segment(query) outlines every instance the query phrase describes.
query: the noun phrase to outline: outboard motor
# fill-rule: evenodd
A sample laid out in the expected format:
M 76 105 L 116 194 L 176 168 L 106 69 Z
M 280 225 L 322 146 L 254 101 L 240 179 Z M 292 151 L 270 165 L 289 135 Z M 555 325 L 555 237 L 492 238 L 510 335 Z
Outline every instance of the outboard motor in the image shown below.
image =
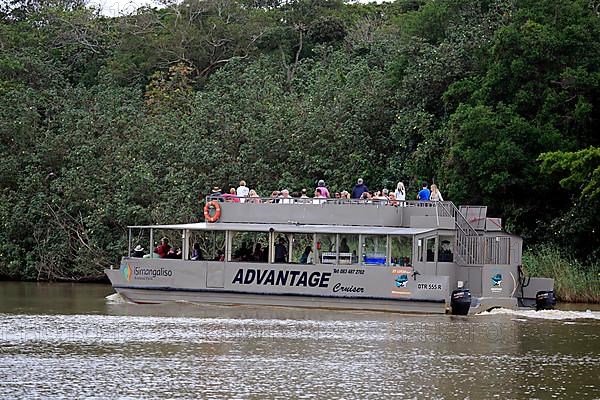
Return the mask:
M 451 311 L 452 315 L 467 315 L 469 311 L 471 303 L 471 294 L 469 289 L 457 289 L 452 292 L 451 299 Z
M 553 310 L 556 303 L 556 299 L 553 291 L 538 291 L 536 295 L 536 311 L 543 310 Z

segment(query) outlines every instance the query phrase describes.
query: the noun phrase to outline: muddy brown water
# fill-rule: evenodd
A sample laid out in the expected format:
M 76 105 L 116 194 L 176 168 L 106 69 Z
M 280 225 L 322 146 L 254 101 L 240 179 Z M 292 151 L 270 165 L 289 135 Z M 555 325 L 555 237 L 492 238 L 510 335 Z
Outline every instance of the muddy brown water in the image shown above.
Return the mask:
M 0 281 L 0 398 L 231 398 L 248 399 L 281 398 L 319 399 L 390 398 L 496 398 L 503 399 L 600 398 L 600 307 L 596 305 L 561 305 L 562 310 L 541 312 L 498 310 L 481 315 L 462 317 L 264 307 L 199 305 L 184 303 L 156 305 L 139 305 L 123 302 L 108 285 L 84 284 L 43 284 Z

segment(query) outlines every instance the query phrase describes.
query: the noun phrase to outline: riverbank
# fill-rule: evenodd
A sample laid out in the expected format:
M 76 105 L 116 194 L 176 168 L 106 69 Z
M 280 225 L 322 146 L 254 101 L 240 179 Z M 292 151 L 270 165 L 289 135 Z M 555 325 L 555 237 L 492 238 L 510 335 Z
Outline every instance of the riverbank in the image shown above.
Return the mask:
M 548 245 L 544 245 L 525 251 L 523 255 L 523 267 L 527 275 L 554 278 L 555 294 L 560 302 L 581 303 L 600 303 L 600 263 L 596 261 L 586 265 L 569 256 L 564 254 L 558 249 Z

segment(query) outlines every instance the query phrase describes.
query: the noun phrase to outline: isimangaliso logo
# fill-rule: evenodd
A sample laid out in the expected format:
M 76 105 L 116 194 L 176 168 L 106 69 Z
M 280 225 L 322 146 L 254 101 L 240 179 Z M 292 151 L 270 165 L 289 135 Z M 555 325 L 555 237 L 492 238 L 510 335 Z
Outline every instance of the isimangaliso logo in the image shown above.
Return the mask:
M 131 266 L 128 264 L 124 264 L 120 266 L 120 271 L 123 277 L 129 281 L 131 280 L 132 270 Z

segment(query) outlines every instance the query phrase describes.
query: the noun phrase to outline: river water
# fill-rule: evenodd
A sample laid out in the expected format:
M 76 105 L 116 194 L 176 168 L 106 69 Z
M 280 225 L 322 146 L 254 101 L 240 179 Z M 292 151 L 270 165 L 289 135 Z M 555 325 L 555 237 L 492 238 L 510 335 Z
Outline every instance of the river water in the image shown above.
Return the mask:
M 137 305 L 123 302 L 108 285 L 86 284 L 47 284 L 0 282 L 0 398 L 255 398 L 341 399 L 366 398 L 496 398 L 503 399 L 600 398 L 600 307 L 588 305 L 570 311 L 500 311 L 467 317 L 437 316 L 264 307 L 197 305 L 185 303 L 158 305 Z

